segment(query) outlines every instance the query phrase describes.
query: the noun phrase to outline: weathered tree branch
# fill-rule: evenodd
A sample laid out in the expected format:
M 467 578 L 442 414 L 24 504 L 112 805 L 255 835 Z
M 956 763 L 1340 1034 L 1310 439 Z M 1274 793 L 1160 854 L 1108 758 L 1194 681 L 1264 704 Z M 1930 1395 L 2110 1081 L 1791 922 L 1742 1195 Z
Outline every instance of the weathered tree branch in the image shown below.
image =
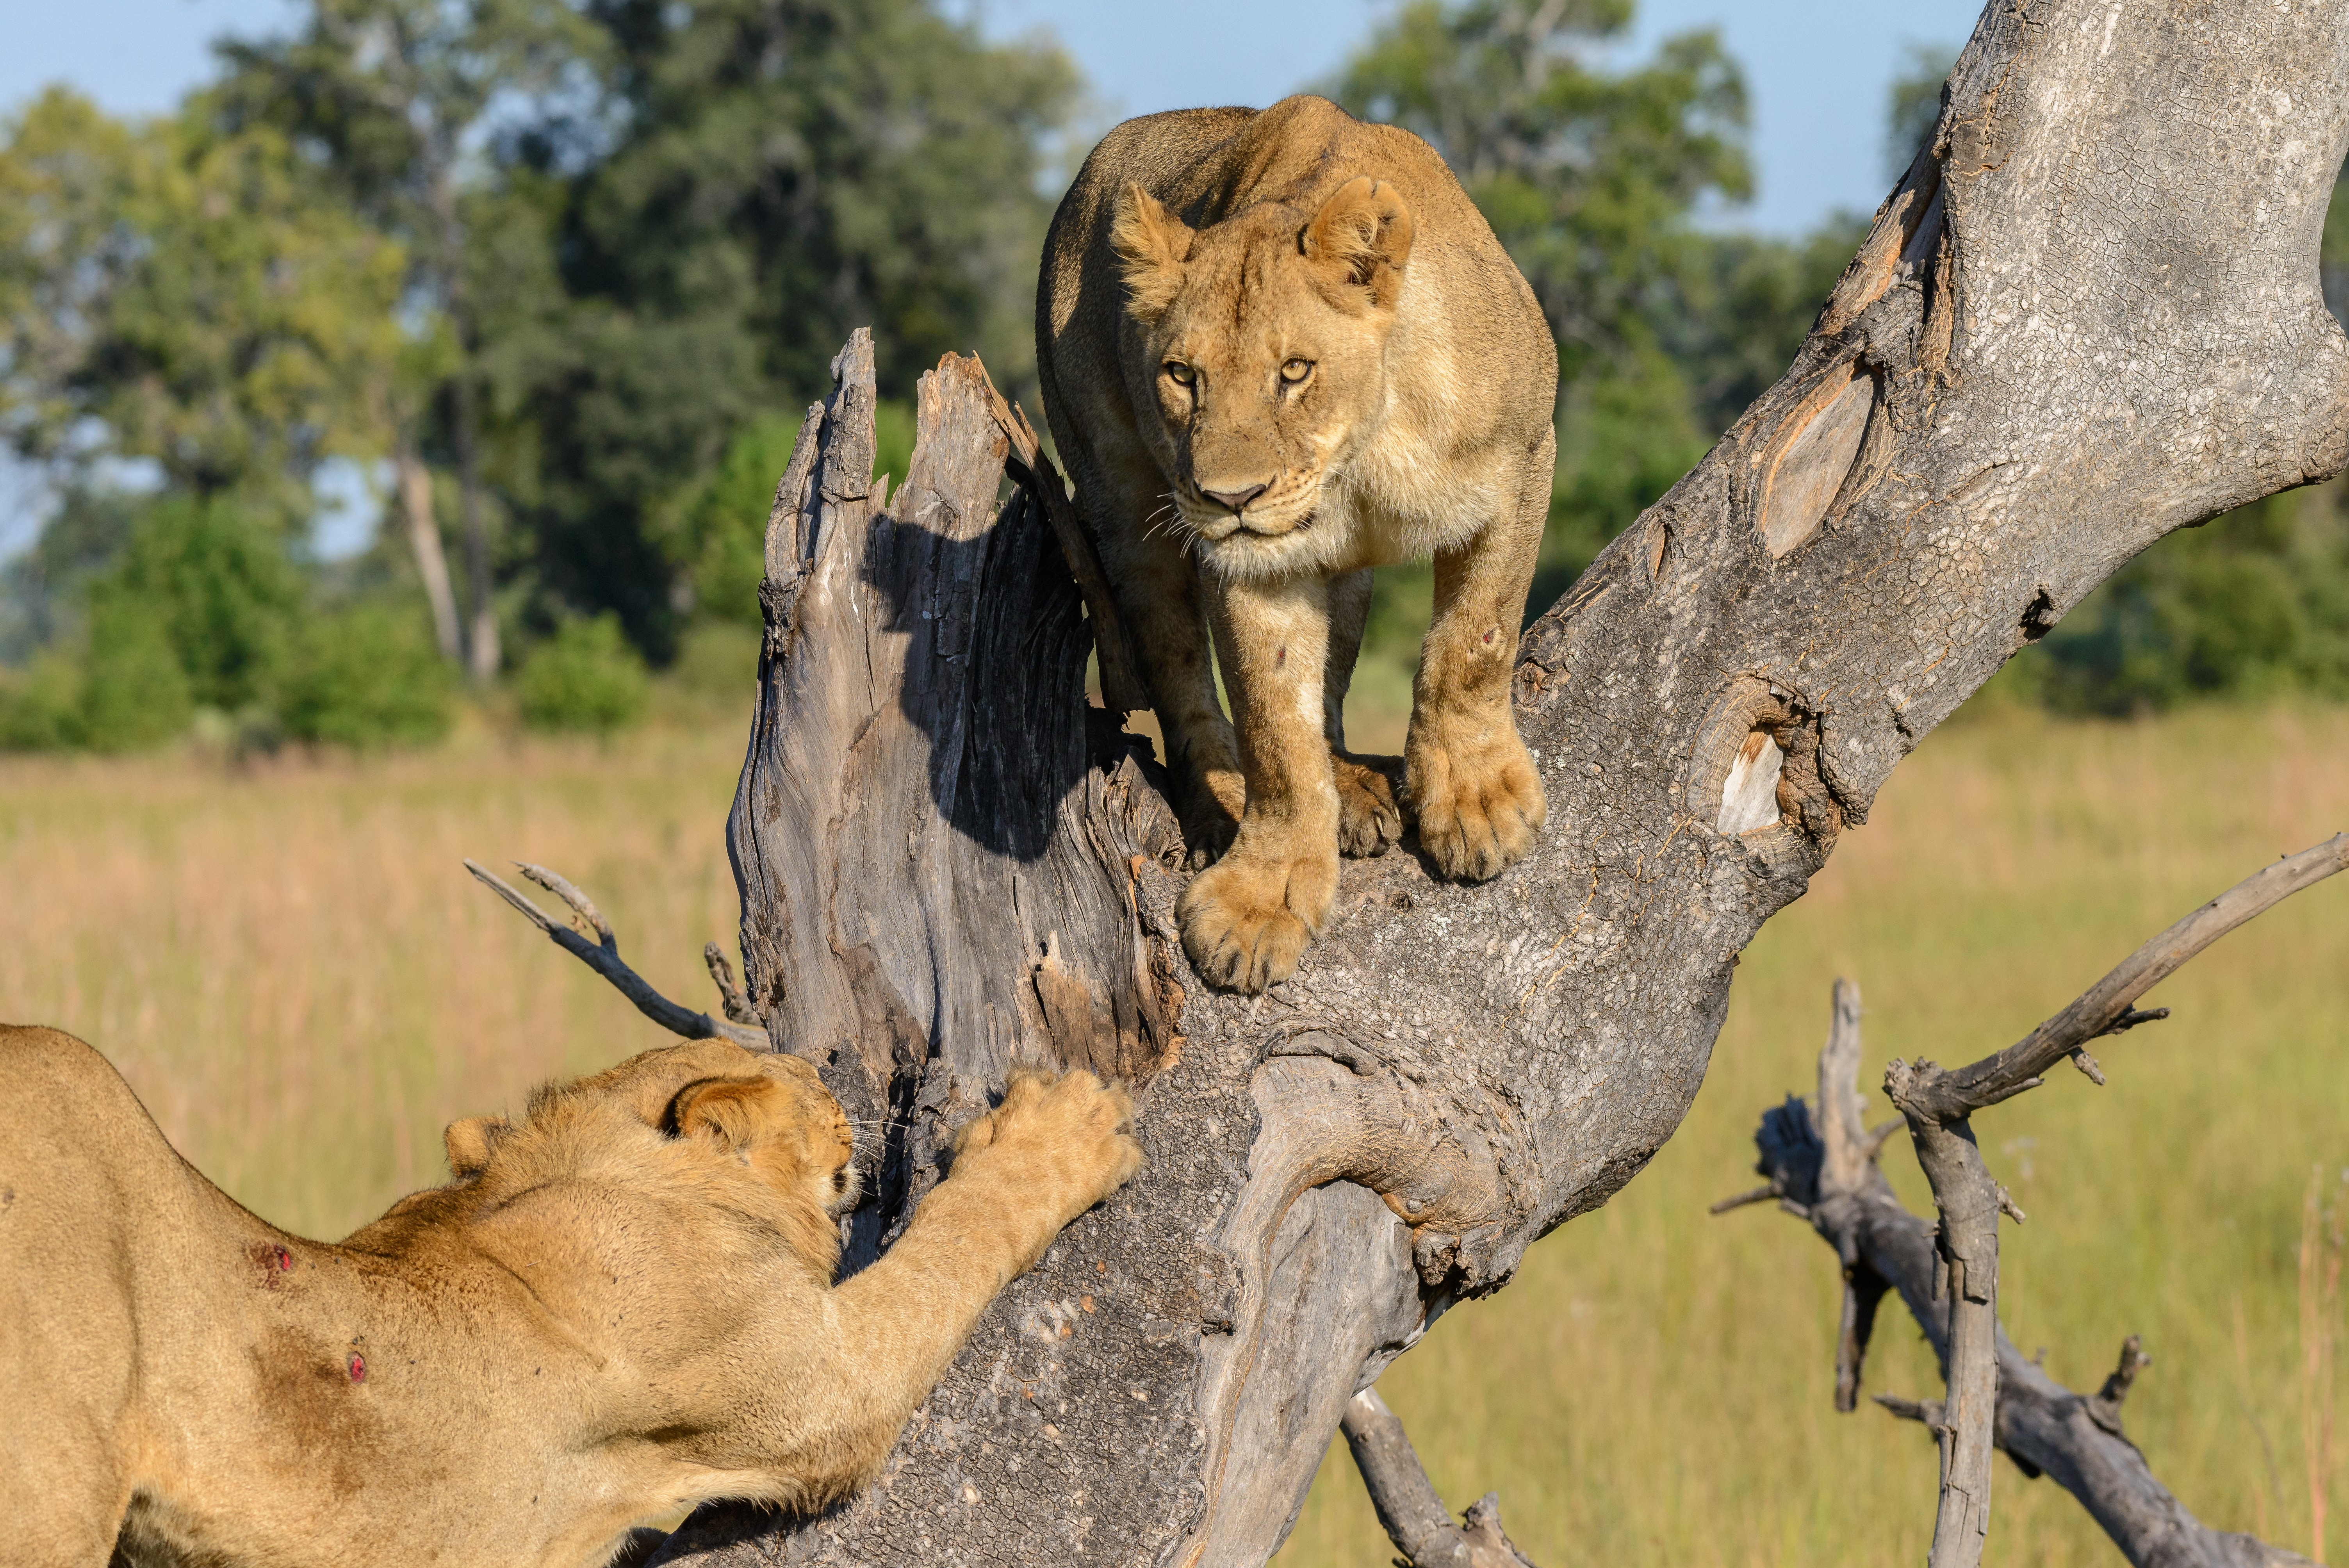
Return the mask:
M 1487 1493 L 1466 1511 L 1463 1522 L 1455 1523 L 1434 1489 L 1400 1419 L 1371 1387 L 1358 1391 L 1348 1403 L 1340 1427 L 1382 1526 L 1410 1568 L 1534 1568 L 1501 1528 L 1496 1493 Z
M 1980 1560 L 1990 1511 L 1994 1413 L 1999 1380 L 1996 1316 L 1999 1214 L 2024 1217 L 1987 1170 L 1971 1126 L 1971 1114 L 2041 1085 L 2044 1070 L 2070 1056 L 2099 1084 L 2103 1073 L 2083 1049 L 2087 1041 L 2158 1016 L 2133 1010 L 2135 1000 L 2219 938 L 2293 893 L 2349 866 L 2349 832 L 2263 868 L 2147 942 L 2079 997 L 2016 1045 L 1949 1072 L 1928 1061 L 1892 1061 L 1886 1071 L 1885 1092 L 1903 1116 L 1938 1207 L 1936 1297 L 1946 1283 L 1950 1315 L 1945 1418 L 1935 1425 L 1942 1453 L 1941 1489 L 1930 1560 L 1932 1568 L 1972 1568 Z M 1841 1024 L 1846 1010 L 1839 992 L 1836 1016 Z
M 1888 1290 L 1898 1292 L 1946 1370 L 1952 1363 L 1954 1280 L 1937 1243 L 1937 1227 L 1899 1203 L 1876 1161 L 1882 1137 L 1861 1131 L 1861 1104 L 1855 1085 L 1860 1057 L 1859 995 L 1856 985 L 1837 980 L 1828 1041 L 1820 1055 L 1816 1109 L 1795 1098 L 1764 1113 L 1756 1140 L 1767 1189 L 1833 1248 L 1844 1273 L 1845 1295 L 1836 1367 L 1837 1409 L 1853 1409 L 1876 1304 Z M 2140 1568 L 2278 1568 L 2307 1560 L 2250 1536 L 2216 1531 L 2203 1524 L 2155 1478 L 2143 1455 L 2123 1434 L 2119 1407 L 2139 1370 L 2149 1363 L 2134 1335 L 2124 1345 L 2117 1367 L 2094 1397 L 2066 1389 L 2018 1351 L 1992 1318 L 1992 1439 L 2028 1476 L 2046 1475 L 2079 1501 L 2129 1562 Z M 1913 1401 L 1878 1394 L 1878 1401 L 1898 1416 L 1925 1423 L 1948 1449 L 1946 1401 Z
M 2166 533 L 2349 461 L 2349 345 L 2323 305 L 2314 262 L 2327 200 L 2349 140 L 2349 5 L 1992 0 L 1952 75 L 1934 140 L 1892 194 L 1789 372 L 1526 633 L 1516 673 L 1516 717 L 1549 794 L 1549 823 L 1523 863 L 1476 887 L 1436 882 L 1413 850 L 1345 866 L 1331 922 L 1292 980 L 1253 1000 L 1207 991 L 1183 964 L 1170 918 L 1184 849 L 1148 748 L 1085 703 L 1087 542 L 1063 526 L 1048 472 L 998 504 L 1018 436 L 976 362 L 949 358 L 922 382 L 917 451 L 895 495 L 872 480 L 873 356 L 860 334 L 805 425 L 769 521 L 760 699 L 729 831 L 742 902 L 746 999 L 778 1047 L 810 1058 L 854 1119 L 885 1124 L 845 1245 L 850 1268 L 873 1258 L 938 1174 L 948 1132 L 1030 1055 L 1134 1078 L 1148 1168 L 1009 1289 L 912 1426 L 874 1490 L 820 1522 L 709 1511 L 664 1551 L 704 1563 L 1132 1563 L 1247 1568 L 1282 1540 L 1348 1401 L 1452 1303 L 1502 1287 L 1532 1242 L 1618 1191 L 1676 1129 L 1703 1078 L 1737 953 L 1807 882 L 1916 740 L 2127 559 Z
M 2168 1009 L 2136 1010 L 2133 1002 L 2220 938 L 2295 893 L 2349 867 L 2349 831 L 2266 866 L 2192 912 L 2140 946 L 2089 989 L 2017 1043 L 1961 1068 L 1944 1070 L 1922 1060 L 1903 1071 L 1904 1088 L 1893 1098 L 1907 1116 L 1949 1123 L 2041 1085 L 2044 1074 L 2066 1057 L 2077 1057 L 2088 1041 L 2168 1016 Z M 2101 1083 L 2100 1068 L 2088 1076 Z
M 588 895 L 558 874 L 533 863 L 514 862 L 524 877 L 554 892 L 597 933 L 598 942 L 591 943 L 575 931 L 547 915 L 525 895 L 470 858 L 463 861 L 467 869 L 553 940 L 613 985 L 649 1019 L 684 1038 L 727 1038 L 753 1048 L 767 1048 L 769 1042 L 763 1031 L 717 1019 L 668 1000 L 620 958 L 615 932 Z M 730 971 L 713 943 L 704 953 L 731 1012 Z

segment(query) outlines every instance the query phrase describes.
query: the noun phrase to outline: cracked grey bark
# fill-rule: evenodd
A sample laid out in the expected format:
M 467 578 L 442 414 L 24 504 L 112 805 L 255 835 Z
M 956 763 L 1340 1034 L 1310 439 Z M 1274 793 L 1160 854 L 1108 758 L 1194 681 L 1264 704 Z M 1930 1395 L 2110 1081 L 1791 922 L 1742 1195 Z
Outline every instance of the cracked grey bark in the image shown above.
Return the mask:
M 1936 138 L 1894 192 L 1788 374 L 1529 631 L 1520 649 L 1516 712 L 1549 789 L 1551 818 L 1530 858 L 1486 885 L 1438 883 L 1410 850 L 1345 866 L 1333 921 L 1294 979 L 1258 1000 L 1207 993 L 1181 963 L 1169 918 L 1178 848 L 1154 765 L 1081 701 L 1088 625 L 1041 506 L 1018 493 L 993 516 L 1009 446 L 968 361 L 926 377 L 915 470 L 893 499 L 870 484 L 870 345 L 851 344 L 833 397 L 808 423 L 771 523 L 761 700 L 731 823 L 750 1001 L 780 1046 L 816 1059 L 852 1115 L 882 1123 L 848 1255 L 867 1261 L 932 1181 L 944 1139 L 1029 1054 L 1134 1075 L 1149 1168 L 1004 1295 L 869 1492 L 833 1517 L 792 1527 L 711 1510 L 681 1532 L 667 1560 L 693 1563 L 1248 1564 L 1286 1533 L 1346 1404 L 1449 1303 L 1501 1287 L 1530 1243 L 1619 1191 L 1675 1130 L 1702 1078 L 1738 952 L 1795 896 L 1914 742 L 2125 560 L 2169 531 L 2349 461 L 2349 348 L 2321 302 L 2315 256 L 2326 198 L 2349 139 L 2349 5 L 1994 0 L 1958 63 Z
M 1854 1083 L 1861 1055 L 1859 991 L 1847 980 L 1837 981 L 1829 1037 L 1819 1057 L 1817 1095 L 1812 1105 L 1794 1098 L 1764 1113 L 1755 1138 L 1766 1186 L 1715 1208 L 1773 1199 L 1807 1222 L 1836 1253 L 1845 1278 L 1843 1324 L 1837 1354 L 1836 1408 L 1851 1411 L 1878 1305 L 1888 1291 L 1898 1293 L 1953 1383 L 1955 1277 L 1933 1223 L 1901 1206 L 1876 1161 L 1885 1134 L 1901 1129 L 1899 1121 L 1869 1132 Z M 2290 1568 L 2309 1560 L 2246 1534 L 2213 1531 L 2164 1487 L 2121 1427 L 2121 1403 L 2147 1359 L 2134 1335 L 2124 1344 L 2116 1370 L 2093 1397 L 2065 1388 L 2017 1350 L 1992 1317 L 1988 1329 L 1993 1373 L 1985 1394 L 1984 1454 L 1992 1437 L 2028 1478 L 2044 1475 L 2076 1498 L 2135 1568 Z M 1878 1397 L 1879 1404 L 1934 1429 L 1950 1464 L 1949 1404 Z M 2349 840 L 2328 844 L 2330 874 Z M 1957 1516 L 1970 1528 L 1978 1515 L 1961 1510 Z

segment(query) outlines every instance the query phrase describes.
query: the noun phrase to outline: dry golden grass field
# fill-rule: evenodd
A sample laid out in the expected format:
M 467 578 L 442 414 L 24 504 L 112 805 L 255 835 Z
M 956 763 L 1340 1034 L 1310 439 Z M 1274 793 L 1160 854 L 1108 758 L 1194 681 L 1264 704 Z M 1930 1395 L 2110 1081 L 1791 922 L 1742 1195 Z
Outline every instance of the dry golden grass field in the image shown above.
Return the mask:
M 1922 1557 L 1932 1512 L 1935 1460 L 1927 1438 L 1871 1406 L 1840 1418 L 1830 1408 L 1836 1268 L 1807 1227 L 1764 1206 L 1708 1219 L 1706 1203 L 1750 1184 L 1751 1132 L 1763 1106 L 1809 1084 L 1834 975 L 1857 978 L 1868 999 L 1868 1096 L 1893 1054 L 1962 1061 L 2015 1038 L 2152 931 L 2273 856 L 2349 826 L 2349 711 L 2211 709 L 2130 725 L 2060 725 L 2010 709 L 1965 717 L 1927 740 L 1803 899 L 1766 929 L 1744 961 L 1709 1079 L 1682 1132 L 1615 1202 L 1536 1246 L 1509 1290 L 1455 1310 L 1381 1381 L 1455 1507 L 1495 1487 L 1518 1542 L 1544 1564 L 1878 1564 Z M 0 760 L 0 1018 L 52 1023 L 91 1039 L 121 1068 L 180 1149 L 243 1202 L 297 1231 L 336 1236 L 440 1174 L 439 1128 L 455 1116 L 515 1105 L 534 1079 L 593 1068 L 658 1041 L 658 1032 L 464 875 L 460 858 L 541 860 L 600 900 L 633 963 L 671 995 L 708 1005 L 700 944 L 731 937 L 735 903 L 721 834 L 742 737 L 729 724 L 646 729 L 610 746 L 510 741 L 477 726 L 433 754 L 374 760 L 285 758 L 238 770 L 192 753 L 152 760 Z M 2209 1521 L 2310 1550 L 2313 1497 L 2347 1497 L 2326 1427 L 2337 1380 L 2318 1340 L 2340 1323 L 2337 1295 L 2302 1317 L 2303 1208 L 2313 1176 L 2328 1213 L 2349 1188 L 2349 877 L 2307 892 L 2215 948 L 2154 995 L 2174 1019 L 2107 1044 L 2107 1089 L 2071 1074 L 1981 1119 L 1991 1162 L 2032 1217 L 2006 1233 L 2005 1322 L 2074 1387 L 2094 1387 L 2132 1330 L 2156 1357 L 2126 1413 L 2154 1469 Z M 2118 1562 L 2064 1495 L 2002 1464 L 1989 1557 L 2004 1565 Z M 1278 1561 L 1283 1568 L 1382 1564 L 1391 1555 L 1340 1447 Z M 1934 1392 L 1931 1366 L 1907 1321 L 1888 1306 L 1866 1386 L 1916 1396 Z M 1913 1202 L 1922 1185 L 1898 1142 L 1887 1162 Z

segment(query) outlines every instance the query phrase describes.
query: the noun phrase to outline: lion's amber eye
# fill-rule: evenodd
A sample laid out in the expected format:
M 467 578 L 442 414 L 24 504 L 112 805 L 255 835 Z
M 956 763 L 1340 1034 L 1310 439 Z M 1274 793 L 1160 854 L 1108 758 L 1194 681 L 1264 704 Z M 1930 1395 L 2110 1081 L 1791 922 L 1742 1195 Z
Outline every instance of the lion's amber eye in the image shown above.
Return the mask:
M 1193 385 L 1195 378 L 1195 373 L 1192 366 L 1179 360 L 1168 360 L 1163 367 L 1167 377 L 1177 384 L 1185 387 Z
M 1304 381 L 1313 369 L 1312 362 L 1300 358 L 1291 358 L 1284 363 L 1280 370 L 1280 377 L 1283 382 L 1293 385 Z

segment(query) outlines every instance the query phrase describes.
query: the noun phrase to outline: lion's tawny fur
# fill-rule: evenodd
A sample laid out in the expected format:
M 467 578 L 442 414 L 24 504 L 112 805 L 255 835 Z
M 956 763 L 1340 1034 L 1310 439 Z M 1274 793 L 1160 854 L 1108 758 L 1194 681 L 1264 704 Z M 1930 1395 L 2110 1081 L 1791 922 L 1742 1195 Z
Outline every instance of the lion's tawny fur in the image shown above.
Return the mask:
M 130 1565 L 578 1565 L 604 1563 L 635 1522 L 718 1496 L 814 1507 L 866 1481 L 994 1295 L 1140 1164 L 1126 1098 L 1084 1074 L 1015 1077 L 1000 1107 L 968 1129 L 952 1171 L 882 1260 L 835 1287 L 836 1207 L 853 1199 L 850 1129 L 807 1064 L 715 1041 L 674 1045 L 533 1098 L 524 1117 L 461 1121 L 449 1130 L 451 1184 L 414 1195 L 337 1245 L 283 1233 L 238 1206 L 174 1153 L 119 1074 L 90 1047 L 55 1030 L 0 1026 L 0 1499 L 14 1562 L 50 1568 L 103 1568 L 118 1547 Z
M 1444 875 L 1487 878 L 1528 850 L 1547 803 L 1510 712 L 1509 678 L 1553 481 L 1556 351 L 1537 300 L 1441 158 L 1408 131 L 1357 121 L 1327 100 L 1300 96 L 1262 110 L 1199 108 L 1123 123 L 1094 150 L 1058 211 L 1047 242 L 1037 307 L 1040 371 L 1049 419 L 1136 644 L 1175 775 L 1195 866 L 1225 852 L 1188 887 L 1177 909 L 1187 951 L 1210 982 L 1255 991 L 1287 976 L 1332 907 L 1339 853 L 1380 853 L 1403 826 L 1386 776 L 1345 750 L 1341 707 L 1361 642 L 1373 566 L 1433 556 L 1436 607 L 1415 683 L 1403 792 L 1425 851 Z M 1217 702 L 1210 630 L 1232 716 Z

